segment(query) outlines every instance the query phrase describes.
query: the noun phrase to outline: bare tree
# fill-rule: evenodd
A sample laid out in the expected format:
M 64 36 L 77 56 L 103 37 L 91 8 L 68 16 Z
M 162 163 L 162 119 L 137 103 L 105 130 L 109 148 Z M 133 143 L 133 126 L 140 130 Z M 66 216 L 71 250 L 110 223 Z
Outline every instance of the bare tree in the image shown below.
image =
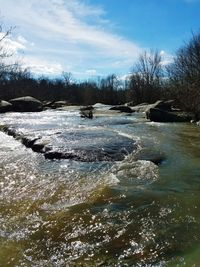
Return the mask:
M 200 33 L 198 34 L 192 34 L 191 40 L 179 49 L 176 54 L 176 57 L 174 57 L 174 62 L 168 67 L 169 79 L 171 91 L 174 95 L 180 104 L 184 109 L 195 112 L 198 119 L 200 119 Z
M 6 39 L 10 36 L 13 29 L 12 27 L 7 30 L 5 30 L 3 29 L 3 25 L 1 22 L 0 27 L 0 79 L 10 70 L 14 69 L 15 68 L 15 64 L 9 64 L 7 61 L 7 59 L 13 55 L 8 49 L 6 46 Z
M 161 85 L 163 76 L 163 70 L 162 63 L 161 65 L 162 59 L 160 53 L 157 51 L 151 51 L 149 52 L 145 51 L 144 53 L 140 55 L 138 61 L 135 65 L 132 70 L 132 73 L 129 78 L 129 82 L 130 90 L 132 90 L 132 94 L 135 98 L 135 102 L 137 103 L 142 102 L 147 102 L 151 103 L 159 98 L 160 90 Z
M 116 96 L 116 93 L 119 88 L 120 83 L 118 78 L 115 74 L 111 74 L 106 77 L 102 79 L 101 78 L 100 86 L 104 101 L 104 103 L 111 104 L 117 104 L 118 102 L 118 100 Z
M 62 72 L 62 76 L 64 79 L 65 85 L 68 86 L 71 84 L 72 84 L 73 80 L 72 73 L 70 72 Z

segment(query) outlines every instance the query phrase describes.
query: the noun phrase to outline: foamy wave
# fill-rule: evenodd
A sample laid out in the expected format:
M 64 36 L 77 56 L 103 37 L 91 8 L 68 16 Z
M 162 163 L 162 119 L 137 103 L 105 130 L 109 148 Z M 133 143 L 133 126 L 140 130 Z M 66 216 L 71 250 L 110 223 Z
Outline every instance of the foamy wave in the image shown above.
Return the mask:
M 123 136 L 136 141 L 140 141 L 140 137 L 139 136 L 135 136 L 132 134 L 128 134 L 118 130 L 112 130 L 115 132 L 122 136 Z
M 114 173 L 110 173 L 110 174 L 106 176 L 106 185 L 110 186 L 117 185 L 119 182 L 120 184 L 120 181 Z
M 148 184 L 153 182 L 158 179 L 158 167 L 153 163 L 149 161 L 141 160 L 136 161 L 132 161 L 131 162 L 130 157 L 115 166 L 112 172 L 115 176 L 117 180 L 119 180 L 121 184 Z

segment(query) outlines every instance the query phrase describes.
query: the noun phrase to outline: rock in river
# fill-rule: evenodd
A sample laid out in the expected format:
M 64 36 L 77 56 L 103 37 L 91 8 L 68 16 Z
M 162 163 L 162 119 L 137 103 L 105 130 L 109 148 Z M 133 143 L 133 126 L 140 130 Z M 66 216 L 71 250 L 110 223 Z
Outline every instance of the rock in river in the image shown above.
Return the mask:
M 133 113 L 134 112 L 130 107 L 126 106 L 120 106 L 122 105 L 118 106 L 115 106 L 110 108 L 110 110 L 114 110 L 127 113 Z
M 44 154 L 44 157 L 48 159 L 67 159 L 84 162 L 96 162 L 103 161 L 108 162 L 119 161 L 123 160 L 125 156 L 137 149 L 137 145 L 135 141 L 119 134 L 111 131 L 106 130 L 80 130 L 68 131 L 46 136 L 42 137 L 34 137 L 33 134 L 29 136 L 17 131 L 16 129 L 10 128 L 6 126 L 2 126 L 0 129 L 9 135 L 20 141 L 24 145 L 28 148 L 30 148 L 35 152 Z
M 148 119 L 155 122 L 190 122 L 193 118 L 194 120 L 194 115 L 190 113 L 186 112 L 170 112 L 156 108 L 150 108 L 146 114 Z
M 18 112 L 35 112 L 42 111 L 43 107 L 43 104 L 38 100 L 30 96 L 24 96 L 26 97 L 21 97 L 9 100 L 12 105 L 12 110 Z
M 174 103 L 174 100 L 165 100 L 167 101 L 161 100 L 160 100 L 156 101 L 156 102 L 152 104 L 142 103 L 138 105 L 133 107 L 133 110 L 137 112 L 147 112 L 151 109 L 153 108 L 157 108 L 163 110 L 168 111 L 172 110 L 172 107 Z
M 12 110 L 12 104 L 6 101 L 2 100 L 0 102 L 0 113 L 8 112 Z

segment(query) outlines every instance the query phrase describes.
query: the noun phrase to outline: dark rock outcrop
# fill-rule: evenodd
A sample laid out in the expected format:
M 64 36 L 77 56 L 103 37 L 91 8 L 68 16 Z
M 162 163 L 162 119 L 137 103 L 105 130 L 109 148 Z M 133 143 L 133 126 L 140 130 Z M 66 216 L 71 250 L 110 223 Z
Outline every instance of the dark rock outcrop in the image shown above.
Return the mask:
M 149 109 L 153 108 L 157 108 L 168 111 L 172 110 L 173 104 L 174 104 L 174 100 L 165 100 L 167 101 L 161 100 L 156 101 L 155 103 L 151 104 L 143 103 L 133 107 L 133 111 L 134 110 L 137 112 L 148 112 L 149 110 Z
M 51 151 L 44 154 L 44 155 L 46 159 L 53 159 L 51 160 L 56 159 L 65 159 L 65 157 L 64 153 L 56 151 Z
M 14 137 L 16 139 L 20 138 L 20 134 L 19 133 L 18 134 L 16 130 L 5 125 L 2 125 L 0 128 L 0 130 L 4 132 L 10 136 Z
M 30 148 L 35 152 L 42 153 L 44 153 L 49 150 L 48 146 L 47 146 L 41 142 L 40 143 L 40 138 L 34 138 L 25 136 L 21 133 L 18 132 L 14 129 L 7 126 L 1 126 L 0 129 L 2 131 L 16 139 L 20 141 L 22 144 L 28 148 Z
M 124 159 L 127 154 L 126 152 L 121 151 L 117 153 L 111 153 L 105 152 L 99 149 L 100 150 L 93 150 L 93 151 L 77 149 L 72 152 L 49 151 L 45 152 L 44 155 L 46 159 L 68 159 L 76 161 L 87 162 L 98 162 L 103 161 L 107 162 L 120 161 Z
M 151 104 L 143 103 L 133 107 L 133 110 L 137 112 L 148 112 L 150 108 L 156 108 L 167 111 L 173 110 L 172 109 L 174 102 L 174 100 L 165 100 L 167 101 L 161 100 L 156 101 L 155 103 Z
M 22 144 L 28 148 L 31 148 L 38 139 L 39 138 L 34 138 L 32 139 L 25 137 L 22 136 L 21 139 Z
M 175 101 L 173 100 L 169 100 L 163 101 L 165 100 L 159 100 L 152 104 L 144 104 L 146 103 L 136 106 L 132 108 L 137 112 L 145 112 L 146 114 L 146 118 L 152 121 L 157 122 L 189 122 L 195 118 L 194 114 L 193 114 L 189 112 L 185 112 L 179 109 L 175 106 Z
M 134 108 L 137 107 L 142 106 L 146 106 L 150 104 L 148 103 L 144 102 L 146 103 L 141 103 L 136 106 L 135 106 L 135 102 L 133 101 L 129 102 L 124 105 L 131 107 L 134 107 Z
M 86 107 L 81 107 L 80 110 L 80 114 L 82 118 L 87 118 L 92 119 L 93 117 L 93 113 L 94 107 L 92 106 L 84 106 Z
M 148 119 L 155 122 L 190 122 L 193 118 L 194 120 L 194 115 L 190 113 L 186 112 L 169 112 L 161 109 L 155 108 L 150 108 L 146 113 L 147 119 Z
M 78 161 L 87 162 L 87 160 L 80 156 L 76 154 L 68 152 L 51 151 L 49 151 L 44 154 L 44 155 L 46 159 L 50 159 L 52 160 L 56 159 L 60 160 L 61 159 L 68 159 Z
M 12 99 L 9 101 L 12 105 L 12 111 L 21 112 L 35 112 L 42 111 L 43 109 L 43 103 L 38 100 L 30 96 L 26 96 L 24 97 L 23 97 Z
M 114 110 L 126 113 L 133 113 L 134 111 L 128 106 L 113 106 L 115 107 L 111 107 L 110 110 Z
M 6 101 L 2 100 L 0 102 L 0 113 L 4 113 L 7 112 L 12 111 L 12 104 Z
M 131 109 L 134 110 L 136 112 L 146 112 L 146 110 L 147 110 L 151 107 L 153 106 L 150 104 L 140 104 L 136 106 L 131 107 L 133 108 Z
M 90 109 L 89 111 L 82 111 L 80 112 L 81 118 L 86 118 L 93 119 L 93 113 Z
M 92 106 L 83 106 L 85 107 L 81 107 L 80 110 L 81 111 L 94 110 L 94 107 Z
M 31 147 L 31 148 L 34 152 L 45 153 L 46 149 L 45 150 L 45 145 L 41 143 L 38 143 L 34 142 L 32 146 Z
M 66 106 L 70 105 L 69 104 L 67 101 L 63 101 L 62 100 L 54 102 L 53 106 L 55 107 L 53 108 L 60 108 Z
M 146 112 L 149 110 L 147 109 L 156 108 L 163 110 L 168 111 L 172 110 L 172 106 L 174 102 L 174 100 L 169 100 L 165 101 L 161 100 L 156 101 L 154 104 L 153 104 L 148 107 L 147 108 Z
M 44 101 L 43 103 L 43 107 L 45 110 L 48 109 L 55 109 L 60 108 L 71 105 L 66 101 Z

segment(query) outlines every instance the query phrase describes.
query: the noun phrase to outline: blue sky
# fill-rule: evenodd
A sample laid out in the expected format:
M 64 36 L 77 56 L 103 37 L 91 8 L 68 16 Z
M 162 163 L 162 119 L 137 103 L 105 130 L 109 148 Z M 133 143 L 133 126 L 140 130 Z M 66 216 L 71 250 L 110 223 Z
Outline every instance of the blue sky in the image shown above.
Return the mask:
M 96 76 L 102 76 L 114 73 L 122 77 L 127 74 L 138 57 L 144 50 L 153 49 L 158 49 L 163 57 L 163 64 L 167 64 L 171 61 L 175 51 L 186 41 L 191 37 L 191 32 L 197 32 L 200 28 L 200 0 L 0 0 L 0 9 L 1 19 L 6 26 L 16 26 L 12 36 L 6 40 L 5 45 L 15 53 L 15 57 L 23 62 L 23 65 L 30 68 L 32 72 L 38 75 L 48 75 L 53 77 L 60 75 L 62 71 L 71 72 L 76 79 L 85 79 Z

